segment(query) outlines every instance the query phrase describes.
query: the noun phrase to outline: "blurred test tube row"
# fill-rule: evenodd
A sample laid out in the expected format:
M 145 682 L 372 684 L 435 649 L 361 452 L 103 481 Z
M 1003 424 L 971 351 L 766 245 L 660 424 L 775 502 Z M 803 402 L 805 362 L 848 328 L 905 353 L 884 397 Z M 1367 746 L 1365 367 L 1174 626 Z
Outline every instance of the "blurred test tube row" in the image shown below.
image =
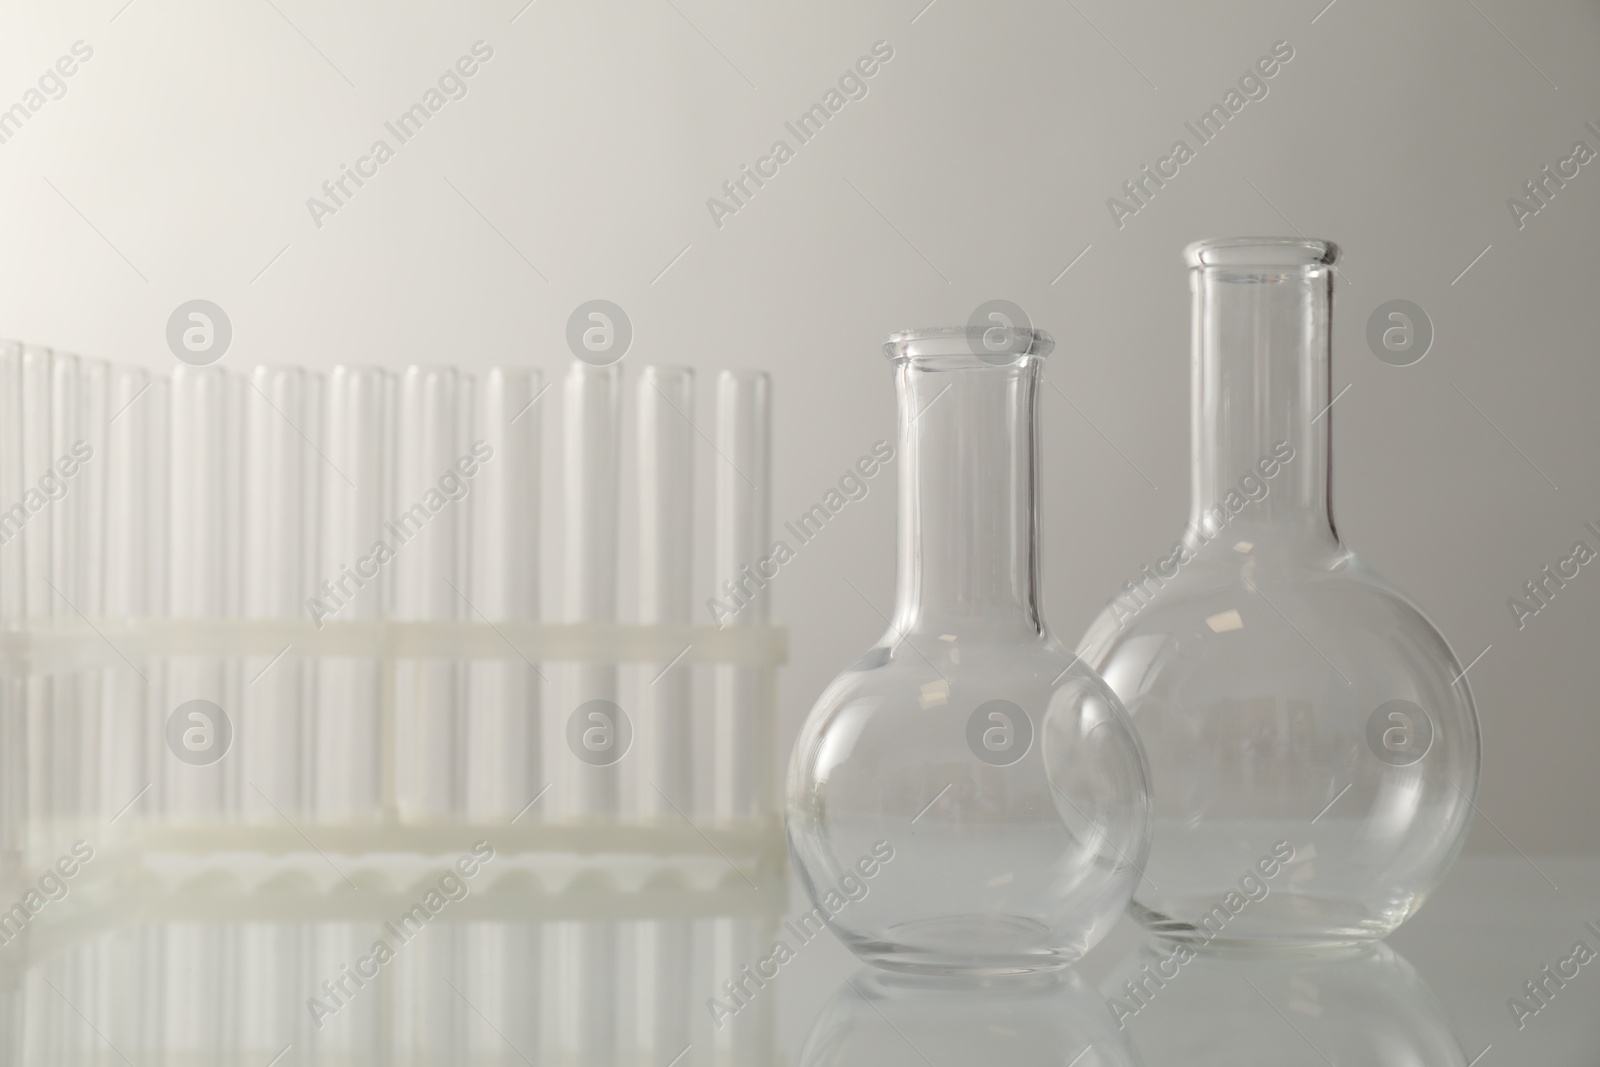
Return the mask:
M 574 363 L 558 387 L 529 367 L 498 367 L 476 379 L 449 367 L 337 367 L 328 374 L 266 365 L 241 373 L 182 365 L 167 376 L 8 342 L 0 348 L 0 870 L 16 875 L 50 862 L 69 835 L 131 843 L 135 851 L 442 852 L 460 848 L 479 827 L 502 851 L 575 855 L 646 854 L 715 860 L 729 879 L 782 878 L 783 847 L 776 806 L 773 681 L 786 644 L 760 599 L 724 629 L 695 621 L 695 547 L 709 536 L 717 580 L 763 554 L 768 534 L 770 394 L 765 375 L 723 372 L 717 381 L 713 433 L 695 424 L 695 373 L 683 367 L 646 367 L 633 376 L 631 405 L 622 367 Z M 715 483 L 709 521 L 696 521 L 696 451 L 711 448 Z M 546 568 L 540 528 L 548 508 L 558 508 L 559 556 Z M 557 576 L 560 621 L 541 619 L 541 569 Z M 551 441 L 562 477 L 541 479 Z M 220 707 L 220 721 L 174 711 Z

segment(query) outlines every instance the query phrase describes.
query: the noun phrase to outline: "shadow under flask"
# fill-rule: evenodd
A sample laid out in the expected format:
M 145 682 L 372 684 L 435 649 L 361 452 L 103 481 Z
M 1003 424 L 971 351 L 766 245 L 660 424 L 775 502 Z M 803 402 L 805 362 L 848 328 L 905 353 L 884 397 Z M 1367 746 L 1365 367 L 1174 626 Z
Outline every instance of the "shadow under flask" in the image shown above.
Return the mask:
M 1121 697 L 1138 728 L 1150 762 L 1155 824 L 1151 855 L 1130 910 L 1146 926 L 1165 936 L 1201 942 L 1330 946 L 1384 937 L 1418 909 L 1459 851 L 1468 829 L 1481 766 L 1477 719 L 1462 666 L 1438 630 L 1414 603 L 1361 563 L 1338 539 L 1330 511 L 1330 327 L 1335 245 L 1310 239 L 1236 238 L 1199 242 L 1186 249 L 1193 295 L 1192 510 L 1181 541 L 1122 588 L 1086 632 L 1079 650 Z
M 995 327 L 980 340 L 961 328 L 901 332 L 884 345 L 895 372 L 898 398 L 899 542 L 896 606 L 886 635 L 824 690 L 800 732 L 789 764 L 786 807 L 790 850 L 815 910 L 799 922 L 826 924 L 860 957 L 882 967 L 931 973 L 1020 973 L 1053 969 L 1075 961 L 1110 928 L 1127 904 L 1150 838 L 1147 768 L 1130 720 L 1109 687 L 1050 634 L 1040 609 L 1036 498 L 1039 478 L 1036 411 L 1043 361 L 1054 343 L 1043 331 Z

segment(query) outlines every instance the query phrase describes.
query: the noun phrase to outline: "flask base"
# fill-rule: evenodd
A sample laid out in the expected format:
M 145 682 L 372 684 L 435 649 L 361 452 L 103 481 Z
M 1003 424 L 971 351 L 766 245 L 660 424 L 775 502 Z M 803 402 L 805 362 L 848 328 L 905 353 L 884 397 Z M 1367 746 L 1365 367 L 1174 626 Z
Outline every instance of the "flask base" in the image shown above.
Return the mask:
M 1171 911 L 1200 918 L 1182 919 L 1133 901 L 1128 912 L 1152 934 L 1164 940 L 1214 951 L 1240 950 L 1253 953 L 1267 951 L 1320 954 L 1336 953 L 1381 939 L 1398 927 L 1401 919 L 1385 919 L 1356 904 L 1326 898 L 1276 892 L 1253 915 L 1247 912 L 1256 905 L 1248 904 L 1237 913 L 1215 900 L 1193 901 L 1191 906 L 1173 906 Z
M 1085 952 L 1085 943 L 1062 943 L 1061 935 L 1036 919 L 1020 916 L 984 914 L 948 916 L 902 923 L 883 931 L 882 937 L 871 939 L 843 936 L 849 948 L 866 961 L 891 971 L 927 975 L 1002 976 L 1056 971 L 1075 963 Z

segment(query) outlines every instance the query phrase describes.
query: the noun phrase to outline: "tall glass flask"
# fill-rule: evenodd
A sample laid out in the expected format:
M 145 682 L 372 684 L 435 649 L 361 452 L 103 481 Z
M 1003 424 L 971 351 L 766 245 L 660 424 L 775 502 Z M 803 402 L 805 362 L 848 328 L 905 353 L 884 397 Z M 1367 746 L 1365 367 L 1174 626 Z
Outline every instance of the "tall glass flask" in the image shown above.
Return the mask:
M 1466 834 L 1479 777 L 1480 749 L 1476 715 L 1461 664 L 1422 610 L 1359 561 L 1339 540 L 1330 512 L 1330 320 L 1336 247 L 1322 240 L 1241 238 L 1201 242 L 1187 249 L 1193 292 L 1193 504 L 1189 523 L 1178 543 L 1124 585 L 1084 636 L 1080 651 L 1118 693 L 1134 718 L 1150 758 L 1156 821 L 1151 857 L 1131 910 L 1144 924 L 1168 936 L 1203 942 L 1341 944 L 1385 936 L 1417 909 L 1457 853 Z
M 1036 410 L 1043 360 L 1054 343 L 1041 331 L 993 328 L 980 340 L 957 328 L 897 334 L 884 346 L 896 375 L 899 410 L 898 448 L 880 444 L 860 467 L 864 479 L 889 462 L 900 463 L 898 594 L 887 634 L 823 692 L 798 737 L 787 776 L 787 813 L 791 853 L 816 909 L 796 922 L 828 926 L 858 955 L 881 966 L 924 972 L 1008 973 L 1051 969 L 1073 962 L 1103 935 L 1126 905 L 1148 844 L 1149 818 L 1145 761 L 1126 713 L 1105 683 L 1055 641 L 1041 614 L 1036 502 L 1039 476 Z M 849 611 L 871 610 L 845 591 Z

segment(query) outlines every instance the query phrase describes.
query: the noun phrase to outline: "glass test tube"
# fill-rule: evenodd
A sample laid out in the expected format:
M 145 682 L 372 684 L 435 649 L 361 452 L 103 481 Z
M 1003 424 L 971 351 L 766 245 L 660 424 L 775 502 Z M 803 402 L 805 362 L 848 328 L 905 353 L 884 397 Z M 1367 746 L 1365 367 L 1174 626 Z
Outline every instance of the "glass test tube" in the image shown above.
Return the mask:
M 763 625 L 770 619 L 770 598 L 759 576 L 749 577 L 770 548 L 770 378 L 765 372 L 725 371 L 719 376 L 717 398 L 717 448 L 726 461 L 717 466 L 716 497 L 715 575 L 719 581 L 732 583 L 749 603 L 727 625 Z M 767 810 L 770 775 L 766 708 L 771 684 L 770 669 L 725 665 L 717 670 L 715 741 L 715 812 L 720 819 L 748 819 L 771 814 Z
M 401 382 L 397 440 L 398 454 L 395 518 L 384 527 L 394 537 L 395 617 L 407 620 L 464 620 L 471 617 L 464 573 L 463 537 L 469 530 L 467 507 L 459 503 L 464 493 L 456 463 L 470 454 L 471 379 L 458 376 L 454 368 L 408 367 Z M 396 797 L 402 819 L 427 820 L 452 817 L 462 810 L 460 720 L 464 674 L 459 663 L 441 660 L 413 660 L 400 663 L 395 691 Z
M 493 368 L 483 380 L 474 449 L 482 458 L 470 480 L 473 516 L 470 596 L 480 618 L 498 622 L 539 619 L 541 414 L 542 374 L 533 368 Z M 503 824 L 518 816 L 544 785 L 541 763 L 541 674 L 538 666 L 519 658 L 477 661 L 469 666 L 466 804 L 471 822 Z M 490 1015 L 514 1049 L 536 1049 L 539 958 L 543 948 L 540 925 L 473 922 L 459 926 L 468 963 L 462 971 L 463 993 Z M 480 1027 L 466 1031 L 485 1053 L 501 1053 L 497 1035 Z M 519 816 L 522 826 L 541 820 L 544 809 L 538 805 Z
M 218 368 L 181 366 L 173 371 L 171 387 L 168 567 L 170 612 L 176 618 L 207 619 L 233 615 L 238 564 L 236 510 L 239 411 L 242 398 L 237 381 Z M 207 762 L 209 746 L 222 742 L 222 725 L 204 722 L 204 712 L 189 712 L 184 727 L 194 729 L 190 759 L 181 758 L 176 751 L 158 753 L 165 783 L 164 810 L 170 821 L 219 821 L 236 810 L 239 759 L 226 757 Z M 211 701 L 230 722 L 239 714 L 237 662 L 227 658 L 186 655 L 171 657 L 165 702 L 158 712 L 163 721 L 189 700 Z
M 26 345 L 22 354 L 21 383 L 22 475 L 28 500 L 26 522 L 17 539 L 21 548 L 27 618 L 32 625 L 48 625 L 58 606 L 67 611 L 50 589 L 53 524 L 58 520 L 41 481 L 50 466 L 52 398 L 53 353 L 47 348 Z M 50 749 L 55 682 L 53 678 L 31 675 L 22 682 L 25 745 L 26 822 L 29 829 L 24 846 L 25 857 L 32 843 L 46 836 L 46 825 L 53 815 Z
M 564 429 L 565 503 L 564 526 L 565 606 L 568 619 L 577 622 L 612 621 L 616 619 L 621 435 L 621 373 L 619 365 L 599 367 L 579 362 L 570 367 L 564 385 Z M 561 958 L 563 966 L 562 1044 L 582 1062 L 611 1062 L 617 1047 L 616 993 L 619 961 L 618 923 L 599 921 L 562 924 Z M 620 813 L 620 761 L 602 766 L 573 754 L 561 761 L 574 776 L 569 801 L 572 815 L 615 819 Z M 617 701 L 617 670 L 613 664 L 574 664 L 569 698 L 558 710 L 556 726 L 563 728 L 580 706 L 591 700 Z M 615 743 L 619 735 L 613 728 L 608 737 Z M 563 729 L 563 744 L 572 736 Z
M 66 353 L 55 353 L 50 369 L 50 402 L 47 445 L 39 483 L 46 500 L 41 510 L 51 515 L 47 586 L 51 614 L 75 628 L 83 625 L 79 614 L 84 613 L 80 549 L 82 496 L 65 471 L 73 442 L 79 438 L 82 414 L 82 381 L 79 357 Z M 80 673 L 61 673 L 51 678 L 49 701 L 40 708 L 42 729 L 33 737 L 39 748 L 33 766 L 43 774 L 45 790 L 42 800 L 53 836 L 72 833 L 71 825 L 84 786 L 77 765 L 87 740 L 81 722 Z
M 0 509 L 0 567 L 0 627 L 11 629 L 27 625 L 25 532 L 27 518 L 23 456 L 23 348 L 17 341 L 0 341 Z M 21 873 L 28 797 L 25 705 L 28 684 L 25 678 L 8 676 L 0 680 L 0 884 L 10 886 Z M 20 1000 L 8 992 L 0 1002 L 0 1019 L 9 1024 L 19 1022 Z M 9 1047 L 0 1042 L 0 1052 Z
M 289 619 L 305 611 L 305 591 L 317 572 L 318 499 L 325 461 L 307 435 L 321 433 L 321 379 L 298 368 L 257 366 L 250 372 L 244 394 L 241 554 L 241 611 L 249 619 Z M 285 815 L 297 818 L 307 807 L 309 789 L 308 746 L 305 731 L 307 705 L 312 695 L 312 664 L 284 650 L 244 658 L 242 700 L 234 734 L 246 784 L 241 793 L 241 813 L 252 822 L 276 823 Z
M 109 418 L 100 442 L 96 442 L 94 462 L 101 463 L 105 478 L 105 614 L 124 621 L 158 615 L 152 561 L 161 549 L 155 526 L 160 517 L 155 489 L 165 479 L 158 473 L 161 462 L 154 440 L 158 431 L 164 440 L 166 428 L 148 372 L 122 367 L 111 369 L 108 390 Z M 120 661 L 111 665 L 101 704 L 104 710 L 100 758 L 101 818 L 131 825 L 152 809 L 149 798 L 142 798 L 137 808 L 118 815 L 146 787 L 157 752 L 151 748 L 151 734 L 147 726 L 152 666 L 148 662 L 140 666 L 144 679 Z
M 395 379 L 378 367 L 337 366 L 328 381 L 326 450 L 330 469 L 323 478 L 323 521 L 320 572 L 307 578 L 303 595 L 316 600 L 316 616 L 320 623 L 381 620 L 386 615 L 394 565 L 383 558 L 394 549 L 395 535 L 385 529 L 392 503 Z M 327 657 L 319 665 L 318 712 L 314 724 L 313 808 L 317 822 L 333 823 L 377 820 L 383 813 L 382 663 L 374 659 Z M 347 568 L 356 576 L 337 585 Z
M 59 431 L 56 469 L 66 484 L 66 520 L 74 529 L 70 575 L 74 588 L 73 609 L 89 619 L 103 619 L 106 613 L 106 547 L 110 529 L 106 522 L 106 462 L 110 369 L 104 360 L 80 359 L 78 365 L 72 429 Z M 107 682 L 125 667 L 120 657 L 113 657 L 114 665 L 88 668 L 69 678 L 75 703 L 70 720 L 72 777 L 74 781 L 71 816 L 76 825 L 75 838 L 98 832 L 97 818 L 102 802 L 101 751 L 105 743 L 104 704 Z
M 640 622 L 687 625 L 691 619 L 694 506 L 694 373 L 690 368 L 650 366 L 642 370 L 637 392 Z M 646 665 L 641 681 L 637 733 L 640 813 L 663 822 L 681 823 L 675 804 L 686 814 L 695 810 L 691 709 L 692 667 L 680 661 Z M 690 975 L 692 921 L 677 919 L 636 922 L 636 1043 L 641 1053 L 664 1053 L 669 1058 L 690 1043 L 691 996 Z
M 770 548 L 770 377 L 762 371 L 723 371 L 718 377 L 716 439 L 723 462 L 717 464 L 714 553 L 718 596 L 730 597 L 725 583 L 732 583 L 749 603 L 725 625 L 763 625 L 770 618 L 770 598 L 762 584 L 747 578 Z M 714 811 L 718 823 L 768 816 L 769 773 L 771 668 L 722 665 L 717 667 L 712 736 Z M 762 950 L 754 923 L 720 918 L 714 925 L 714 975 L 730 976 Z M 769 999 L 757 998 L 720 1037 L 731 1051 L 732 1062 L 750 1062 L 761 1056 L 772 1016 Z
M 540 452 L 540 372 L 529 368 L 494 368 L 483 381 L 474 453 L 476 471 L 468 480 L 473 511 L 469 593 L 476 618 L 495 621 L 534 620 L 539 617 Z M 466 765 L 470 770 L 466 784 L 467 812 L 475 822 L 500 822 L 517 815 L 542 787 L 540 760 L 540 674 L 535 664 L 515 659 L 478 661 L 470 666 Z M 538 819 L 537 807 L 522 818 Z

